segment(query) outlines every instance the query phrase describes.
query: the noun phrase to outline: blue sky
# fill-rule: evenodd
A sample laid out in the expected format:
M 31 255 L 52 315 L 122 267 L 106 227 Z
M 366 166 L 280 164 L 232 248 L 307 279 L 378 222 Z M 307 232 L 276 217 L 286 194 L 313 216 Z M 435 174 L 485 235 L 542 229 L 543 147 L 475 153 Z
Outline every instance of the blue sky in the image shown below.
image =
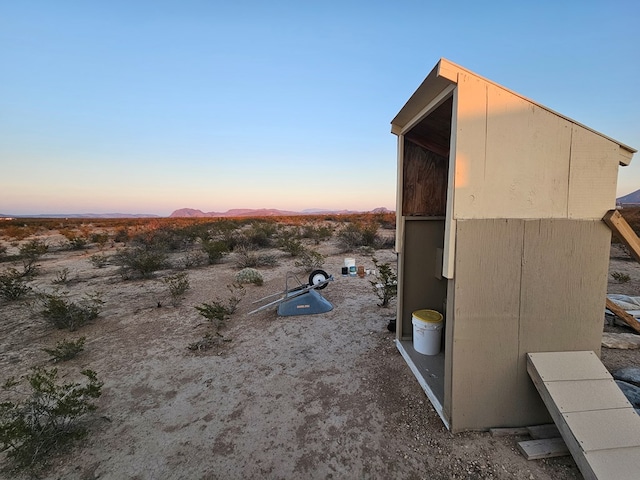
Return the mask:
M 175 209 L 187 207 L 220 212 L 232 208 L 326 209 L 341 208 L 367 210 L 382 206 L 395 208 L 396 144 L 389 123 L 441 56 L 635 148 L 640 148 L 640 6 L 638 0 L 517 2 L 513 1 L 247 1 L 40 1 L 24 0 L 0 4 L 0 214 L 111 212 L 169 214 Z M 619 196 L 640 188 L 640 155 L 636 154 L 631 166 L 620 170 Z

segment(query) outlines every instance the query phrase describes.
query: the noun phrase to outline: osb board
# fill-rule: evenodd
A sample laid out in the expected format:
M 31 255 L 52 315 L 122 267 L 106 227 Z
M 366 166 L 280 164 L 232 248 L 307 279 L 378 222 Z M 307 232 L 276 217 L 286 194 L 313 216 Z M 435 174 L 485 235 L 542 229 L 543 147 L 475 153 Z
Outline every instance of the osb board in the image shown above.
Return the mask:
M 578 125 L 573 125 L 571 148 L 571 165 L 569 183 L 568 218 L 601 219 L 608 210 L 615 208 L 616 190 L 618 173 L 619 151 L 619 145 Z
M 410 141 L 405 137 L 404 147 L 402 199 L 402 216 L 446 216 L 446 206 L 448 171 L 448 159 L 424 148 Z
M 526 359 L 523 354 L 530 352 L 592 350 L 599 353 L 602 333 L 602 315 L 605 305 L 610 243 L 610 233 L 604 222 L 558 219 L 527 221 L 525 225 L 524 250 L 523 254 L 520 316 L 519 347 L 521 354 L 521 371 L 526 378 Z
M 461 74 L 458 86 L 458 110 L 456 132 L 456 149 L 455 218 L 566 218 L 567 210 L 571 137 L 571 122 L 510 92 L 472 77 L 467 78 Z
M 437 254 L 437 249 L 442 248 L 444 239 L 444 220 L 411 220 L 405 222 L 405 229 L 404 250 L 400 260 L 399 300 L 401 304 L 401 338 L 411 338 L 412 332 L 412 311 L 426 308 L 442 312 L 447 290 L 447 279 L 440 280 L 436 278 L 434 272 L 436 268 Z
M 520 285 L 520 269 L 524 220 L 466 220 L 457 222 L 455 297 L 455 306 L 452 336 L 451 369 L 451 427 L 454 432 L 469 429 L 482 429 L 499 426 L 525 425 L 529 415 L 520 408 L 521 393 L 517 391 L 518 328 Z M 445 388 L 445 405 L 447 400 Z

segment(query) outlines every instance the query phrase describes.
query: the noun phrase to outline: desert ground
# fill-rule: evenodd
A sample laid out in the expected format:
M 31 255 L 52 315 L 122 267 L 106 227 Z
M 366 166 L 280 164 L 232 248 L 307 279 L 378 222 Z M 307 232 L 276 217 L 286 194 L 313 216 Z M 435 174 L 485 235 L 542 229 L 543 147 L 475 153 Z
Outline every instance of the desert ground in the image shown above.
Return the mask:
M 97 410 L 87 418 L 88 434 L 75 448 L 52 457 L 47 467 L 36 473 L 0 473 L 1 478 L 92 479 L 472 479 L 577 479 L 582 477 L 570 456 L 528 462 L 515 447 L 524 437 L 492 437 L 488 432 L 448 433 L 394 345 L 394 336 L 386 327 L 395 316 L 394 301 L 389 308 L 380 307 L 371 283 L 375 276 L 355 277 L 340 275 L 346 256 L 369 269 L 374 269 L 373 258 L 396 267 L 396 255 L 391 247 L 344 252 L 337 239 L 341 223 L 332 223 L 333 237 L 316 243 L 303 237 L 303 245 L 326 256 L 322 269 L 335 277 L 321 293 L 334 307 L 332 311 L 317 315 L 278 317 L 275 306 L 250 315 L 255 300 L 284 290 L 287 273 L 292 271 L 304 284 L 309 273 L 295 265 L 296 258 L 272 245 L 258 250 L 277 259 L 275 266 L 256 267 L 264 277 L 263 285 L 246 284 L 244 296 L 220 333 L 223 339 L 207 348 L 189 349 L 214 330 L 212 324 L 196 311 L 196 305 L 228 298 L 238 270 L 236 252 L 227 253 L 219 263 L 180 270 L 186 256 L 198 251 L 198 243 L 167 254 L 173 267 L 155 272 L 152 278 L 123 279 L 118 266 L 110 262 L 100 269 L 89 260 L 95 254 L 111 257 L 131 244 L 115 240 L 115 230 L 97 229 L 109 235 L 109 241 L 101 245 L 90 243 L 78 251 L 62 247 L 67 239 L 56 229 L 46 229 L 20 239 L 0 238 L 10 259 L 0 263 L 0 270 L 21 265 L 14 257 L 24 243 L 37 238 L 52 247 L 38 261 L 41 271 L 28 282 L 33 291 L 17 301 L 0 301 L 0 379 L 27 374 L 32 366 L 56 367 L 64 381 L 77 380 L 82 369 L 92 368 L 104 384 Z M 58 290 L 73 298 L 99 291 L 104 304 L 98 317 L 75 331 L 57 330 L 42 317 L 38 295 Z M 612 246 L 611 271 L 629 274 L 630 280 L 622 283 L 610 278 L 609 292 L 636 295 L 640 292 L 640 267 L 616 245 Z M 51 348 L 63 339 L 75 339 L 86 336 L 85 350 L 69 361 L 52 364 L 43 348 Z M 602 349 L 602 360 L 609 369 L 640 365 L 639 350 Z M 179 301 L 173 301 L 164 280 L 180 271 L 187 272 L 190 287 Z M 614 325 L 603 316 L 604 330 L 629 333 L 627 328 Z M 380 228 L 379 236 L 392 239 L 394 230 Z M 0 454 L 0 463 L 6 463 L 6 454 Z

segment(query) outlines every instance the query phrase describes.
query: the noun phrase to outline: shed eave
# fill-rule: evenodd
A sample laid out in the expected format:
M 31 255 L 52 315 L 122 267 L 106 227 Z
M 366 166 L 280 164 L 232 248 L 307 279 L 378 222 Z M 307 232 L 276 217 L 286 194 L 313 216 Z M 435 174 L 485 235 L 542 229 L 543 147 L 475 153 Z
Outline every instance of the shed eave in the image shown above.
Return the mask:
M 399 135 L 408 123 L 412 121 L 436 96 L 449 86 L 458 83 L 458 75 L 462 73 L 472 76 L 495 86 L 568 121 L 584 128 L 619 145 L 621 152 L 620 165 L 625 166 L 629 165 L 633 154 L 637 153 L 637 150 L 572 119 L 505 87 L 475 73 L 444 58 L 440 58 L 438 62 L 391 122 L 391 133 Z

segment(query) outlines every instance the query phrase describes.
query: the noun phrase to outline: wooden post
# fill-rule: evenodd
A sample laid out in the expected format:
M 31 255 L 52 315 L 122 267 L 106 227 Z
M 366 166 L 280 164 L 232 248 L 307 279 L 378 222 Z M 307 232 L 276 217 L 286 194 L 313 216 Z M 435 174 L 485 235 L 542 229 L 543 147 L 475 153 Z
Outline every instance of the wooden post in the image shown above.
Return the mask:
M 609 210 L 602 219 L 609 226 L 612 231 L 629 249 L 630 253 L 636 261 L 640 262 L 640 240 L 634 231 L 631 227 L 617 210 Z

